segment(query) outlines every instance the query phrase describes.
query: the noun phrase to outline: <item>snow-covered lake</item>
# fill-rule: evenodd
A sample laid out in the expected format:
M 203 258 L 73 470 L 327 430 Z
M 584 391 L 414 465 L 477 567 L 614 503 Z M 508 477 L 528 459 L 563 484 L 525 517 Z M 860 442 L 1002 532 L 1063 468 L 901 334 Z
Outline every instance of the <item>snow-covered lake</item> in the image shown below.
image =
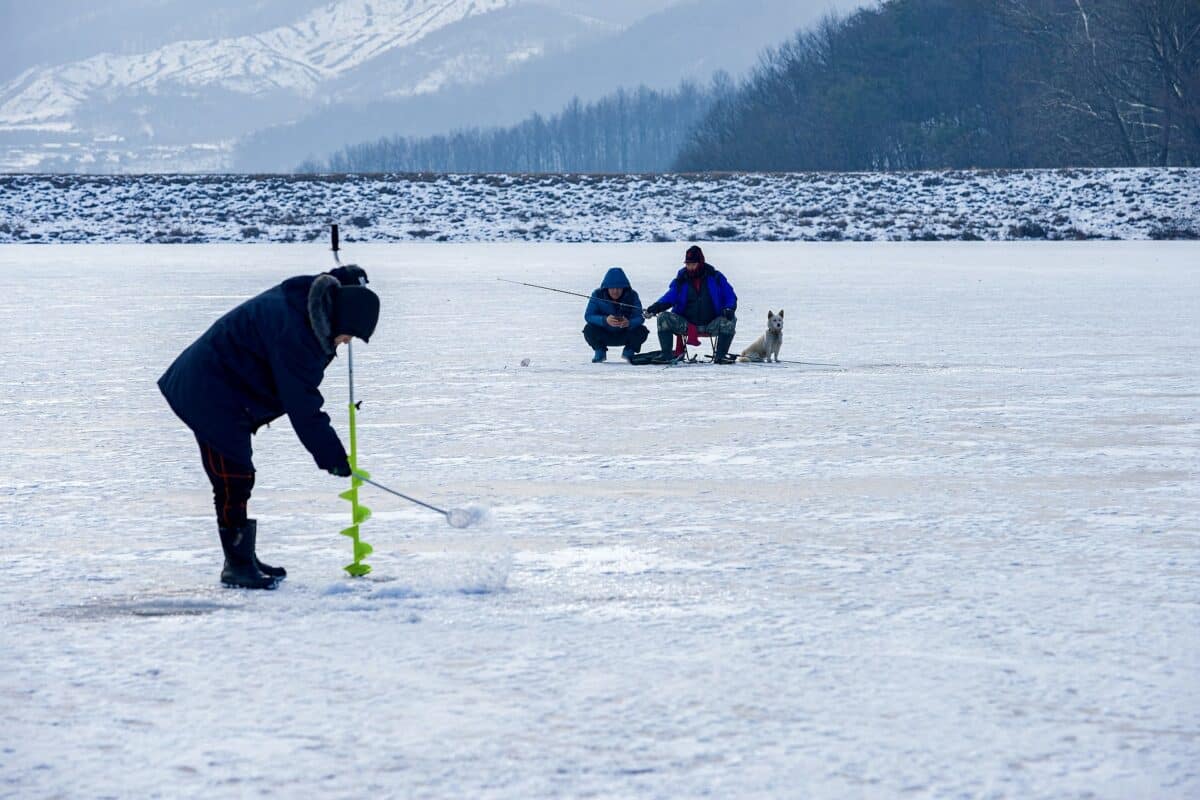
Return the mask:
M 783 358 L 840 365 L 592 366 L 581 336 L 583 300 L 497 282 L 499 276 L 590 292 L 608 266 L 622 265 L 647 303 L 659 295 L 682 257 L 682 245 L 352 244 L 344 254 L 367 268 L 385 306 L 376 338 L 354 350 L 363 463 L 381 482 L 435 503 L 491 505 L 490 524 L 465 530 L 367 487 L 363 537 L 376 547 L 371 580 L 347 579 L 345 483 L 317 471 L 283 420 L 256 438 L 261 555 L 291 572 L 277 592 L 224 591 L 208 489 L 191 436 L 162 401 L 153 382 L 176 354 L 228 307 L 284 278 L 331 265 L 321 245 L 0 245 L 0 528 L 0 797 L 838 797 L 1197 798 L 1200 784 L 1200 244 L 1186 242 L 705 244 L 741 296 L 739 350 L 763 331 L 767 310 L 787 309 Z M 345 433 L 345 358 L 327 372 L 326 405 Z

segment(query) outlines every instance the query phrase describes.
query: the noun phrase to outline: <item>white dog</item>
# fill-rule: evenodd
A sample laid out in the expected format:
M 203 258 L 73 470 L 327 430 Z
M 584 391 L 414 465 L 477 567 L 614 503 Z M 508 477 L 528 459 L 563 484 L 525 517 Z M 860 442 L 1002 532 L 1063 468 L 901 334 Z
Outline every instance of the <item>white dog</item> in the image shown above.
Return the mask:
M 766 332 L 751 345 L 742 352 L 738 360 L 743 362 L 750 361 L 779 361 L 779 353 L 782 343 L 782 335 L 784 320 L 784 312 L 782 308 L 777 315 L 772 311 L 768 311 L 768 324 Z

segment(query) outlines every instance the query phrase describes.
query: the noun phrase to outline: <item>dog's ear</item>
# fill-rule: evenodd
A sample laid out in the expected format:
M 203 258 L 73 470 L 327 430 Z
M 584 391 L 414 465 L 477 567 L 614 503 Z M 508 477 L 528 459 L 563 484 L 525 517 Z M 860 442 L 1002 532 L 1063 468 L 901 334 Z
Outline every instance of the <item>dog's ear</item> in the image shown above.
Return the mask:
M 782 308 L 781 309 L 778 315 L 781 318 L 783 318 L 784 314 L 784 312 Z
M 770 321 L 774 316 L 774 312 L 770 310 L 768 312 L 768 321 Z

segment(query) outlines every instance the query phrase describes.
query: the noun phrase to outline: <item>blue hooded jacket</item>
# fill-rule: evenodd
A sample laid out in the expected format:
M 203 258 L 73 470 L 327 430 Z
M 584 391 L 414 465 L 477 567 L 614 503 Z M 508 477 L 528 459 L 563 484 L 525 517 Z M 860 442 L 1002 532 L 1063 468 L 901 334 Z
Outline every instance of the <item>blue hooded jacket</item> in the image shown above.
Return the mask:
M 589 300 L 584 316 L 587 323 L 612 330 L 619 330 L 606 322 L 609 315 L 629 318 L 629 328 L 637 328 L 643 324 L 644 316 L 640 299 L 621 268 L 613 267 L 606 274 L 599 288 L 594 291 Z M 616 302 L 609 299 L 608 288 L 620 288 L 625 290 Z
M 176 358 L 157 383 L 174 412 L 205 442 L 226 457 L 250 467 L 252 463 L 251 433 L 286 413 L 299 438 L 321 469 L 330 470 L 346 462 L 346 451 L 322 408 L 324 401 L 318 388 L 335 353 L 332 330 L 333 289 L 340 281 L 330 274 L 293 277 L 245 302 L 225 314 Z
M 709 295 L 712 299 L 716 314 L 720 316 L 725 309 L 736 310 L 738 301 L 736 294 L 724 275 L 706 262 L 701 268 L 701 273 L 707 281 Z M 671 282 L 666 293 L 657 302 L 670 304 L 673 313 L 682 314 L 686 307 L 691 287 L 686 267 L 680 269 L 675 278 Z

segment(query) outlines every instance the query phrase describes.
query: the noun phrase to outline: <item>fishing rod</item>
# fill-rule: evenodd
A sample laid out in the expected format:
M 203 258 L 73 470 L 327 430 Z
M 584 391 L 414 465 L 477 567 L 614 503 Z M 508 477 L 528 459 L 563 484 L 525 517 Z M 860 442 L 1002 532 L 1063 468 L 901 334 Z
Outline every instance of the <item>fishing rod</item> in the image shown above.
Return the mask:
M 355 469 L 353 473 L 354 478 L 371 485 L 381 490 L 414 504 L 443 515 L 450 526 L 457 528 L 466 528 L 484 521 L 489 517 L 486 509 L 478 507 L 455 508 L 448 511 L 385 486 L 371 479 L 368 473 Z
M 832 367 L 842 369 L 841 365 L 822 362 L 811 362 L 779 359 L 777 363 L 782 363 L 813 366 L 819 366 Z M 728 355 L 723 364 L 731 364 L 739 362 L 744 363 L 771 363 L 761 359 L 749 359 L 745 362 L 741 362 L 741 356 Z M 683 357 L 664 366 L 674 366 L 681 363 L 696 363 L 695 359 L 699 356 L 693 356 L 690 360 Z M 714 357 L 710 355 L 703 356 L 709 359 Z
M 776 363 L 784 363 L 801 365 L 820 366 L 841 368 L 841 364 L 835 364 L 823 362 L 812 362 L 778 359 Z M 748 359 L 747 363 L 771 363 L 763 360 Z
M 450 512 L 382 485 L 367 476 L 367 473 L 360 471 L 354 471 L 355 477 L 386 492 L 401 498 L 407 501 L 443 515 L 449 518 Z
M 555 292 L 587 299 L 592 299 L 592 295 L 585 294 L 544 286 L 501 278 L 497 278 L 497 281 Z M 599 299 L 614 305 L 632 309 L 647 316 L 641 307 L 631 304 L 618 302 L 605 297 Z

